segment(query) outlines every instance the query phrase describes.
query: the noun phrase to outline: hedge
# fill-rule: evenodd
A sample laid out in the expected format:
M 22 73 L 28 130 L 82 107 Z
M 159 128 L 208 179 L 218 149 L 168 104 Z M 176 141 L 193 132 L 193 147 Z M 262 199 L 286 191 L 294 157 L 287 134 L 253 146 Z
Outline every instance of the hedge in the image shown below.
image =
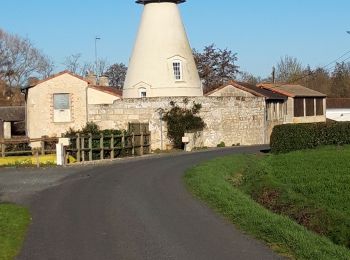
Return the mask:
M 350 144 L 350 122 L 328 122 L 326 123 L 293 124 L 279 125 L 274 128 L 270 139 L 271 151 L 273 153 L 285 153 L 297 150 L 308 149 L 312 149 L 324 145 L 339 145 Z

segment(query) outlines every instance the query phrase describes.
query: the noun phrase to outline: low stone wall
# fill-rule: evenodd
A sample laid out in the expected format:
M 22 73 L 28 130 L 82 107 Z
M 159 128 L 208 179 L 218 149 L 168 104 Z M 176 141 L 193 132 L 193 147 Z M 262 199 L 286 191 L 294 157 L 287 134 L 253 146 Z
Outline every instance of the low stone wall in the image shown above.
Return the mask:
M 189 99 L 188 107 L 192 106 L 193 102 L 200 103 L 202 107 L 200 114 L 207 126 L 202 133 L 203 146 L 214 147 L 222 141 L 228 146 L 240 144 L 241 145 L 263 144 L 265 139 L 264 120 L 264 116 L 265 102 L 263 98 L 255 97 L 198 97 Z M 108 129 L 112 128 L 121 129 L 127 129 L 129 122 L 149 123 L 152 139 L 152 149 L 165 149 L 166 145 L 170 143 L 167 137 L 166 123 L 161 121 L 158 111 L 160 108 L 165 109 L 169 109 L 171 100 L 184 107 L 183 98 L 175 97 L 159 98 L 129 99 L 115 101 L 114 105 L 89 105 L 88 114 L 89 121 L 95 122 L 103 129 Z

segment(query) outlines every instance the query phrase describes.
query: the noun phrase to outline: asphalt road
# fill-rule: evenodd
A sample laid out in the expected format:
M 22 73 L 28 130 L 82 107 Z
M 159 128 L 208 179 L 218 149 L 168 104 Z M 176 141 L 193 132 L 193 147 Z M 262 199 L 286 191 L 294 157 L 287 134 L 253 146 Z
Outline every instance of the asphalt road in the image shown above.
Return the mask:
M 204 160 L 233 153 L 253 152 L 258 151 L 260 147 L 243 147 L 209 152 L 152 158 L 122 162 L 89 168 L 65 178 L 61 184 L 37 193 L 30 203 L 33 220 L 22 251 L 18 259 L 35 260 L 66 260 L 153 259 L 197 259 L 201 260 L 210 259 L 271 259 L 280 258 L 260 242 L 244 235 L 223 218 L 192 197 L 183 184 L 182 177 L 186 169 Z

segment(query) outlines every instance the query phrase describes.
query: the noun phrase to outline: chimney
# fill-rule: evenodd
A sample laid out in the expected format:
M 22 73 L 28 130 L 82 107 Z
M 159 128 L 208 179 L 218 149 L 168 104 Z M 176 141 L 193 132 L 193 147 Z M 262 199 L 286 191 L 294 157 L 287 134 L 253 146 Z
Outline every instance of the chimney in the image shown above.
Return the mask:
M 103 75 L 104 76 L 100 76 L 99 79 L 99 85 L 102 86 L 109 86 L 109 78 L 107 76 Z
M 97 76 L 92 72 L 87 72 L 86 75 L 85 79 L 92 85 L 95 86 L 97 85 Z

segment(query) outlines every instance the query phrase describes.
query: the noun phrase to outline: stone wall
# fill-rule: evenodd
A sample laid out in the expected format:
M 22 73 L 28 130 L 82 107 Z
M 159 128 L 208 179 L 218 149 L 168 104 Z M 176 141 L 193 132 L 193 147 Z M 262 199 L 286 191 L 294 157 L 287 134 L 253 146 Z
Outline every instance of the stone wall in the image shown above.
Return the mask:
M 59 136 L 71 128 L 80 129 L 86 125 L 87 119 L 87 97 L 87 91 L 88 83 L 67 73 L 66 73 L 43 82 L 28 90 L 27 105 L 27 135 L 31 138 L 39 138 L 43 136 L 48 136 L 52 137 Z M 59 123 L 54 121 L 54 113 L 55 111 L 53 101 L 53 94 L 69 94 L 70 118 L 69 122 L 63 122 Z
M 240 144 L 241 145 L 263 144 L 265 139 L 264 114 L 265 106 L 265 102 L 263 98 L 253 97 L 197 97 L 195 98 L 189 98 L 188 106 L 192 106 L 193 101 L 202 104 L 202 109 L 200 115 L 206 123 L 206 127 L 203 131 L 203 145 L 209 147 L 214 147 L 222 141 L 228 146 Z M 97 123 L 103 129 L 113 128 L 120 129 L 127 129 L 129 122 L 149 123 L 152 139 L 152 149 L 165 149 L 169 141 L 166 137 L 167 135 L 166 123 L 161 121 L 158 111 L 159 108 L 168 109 L 171 100 L 184 107 L 183 98 L 175 97 L 164 97 L 162 98 L 128 99 L 118 100 L 112 105 L 89 105 L 88 112 L 88 119 Z M 161 139 L 164 140 L 162 145 Z

